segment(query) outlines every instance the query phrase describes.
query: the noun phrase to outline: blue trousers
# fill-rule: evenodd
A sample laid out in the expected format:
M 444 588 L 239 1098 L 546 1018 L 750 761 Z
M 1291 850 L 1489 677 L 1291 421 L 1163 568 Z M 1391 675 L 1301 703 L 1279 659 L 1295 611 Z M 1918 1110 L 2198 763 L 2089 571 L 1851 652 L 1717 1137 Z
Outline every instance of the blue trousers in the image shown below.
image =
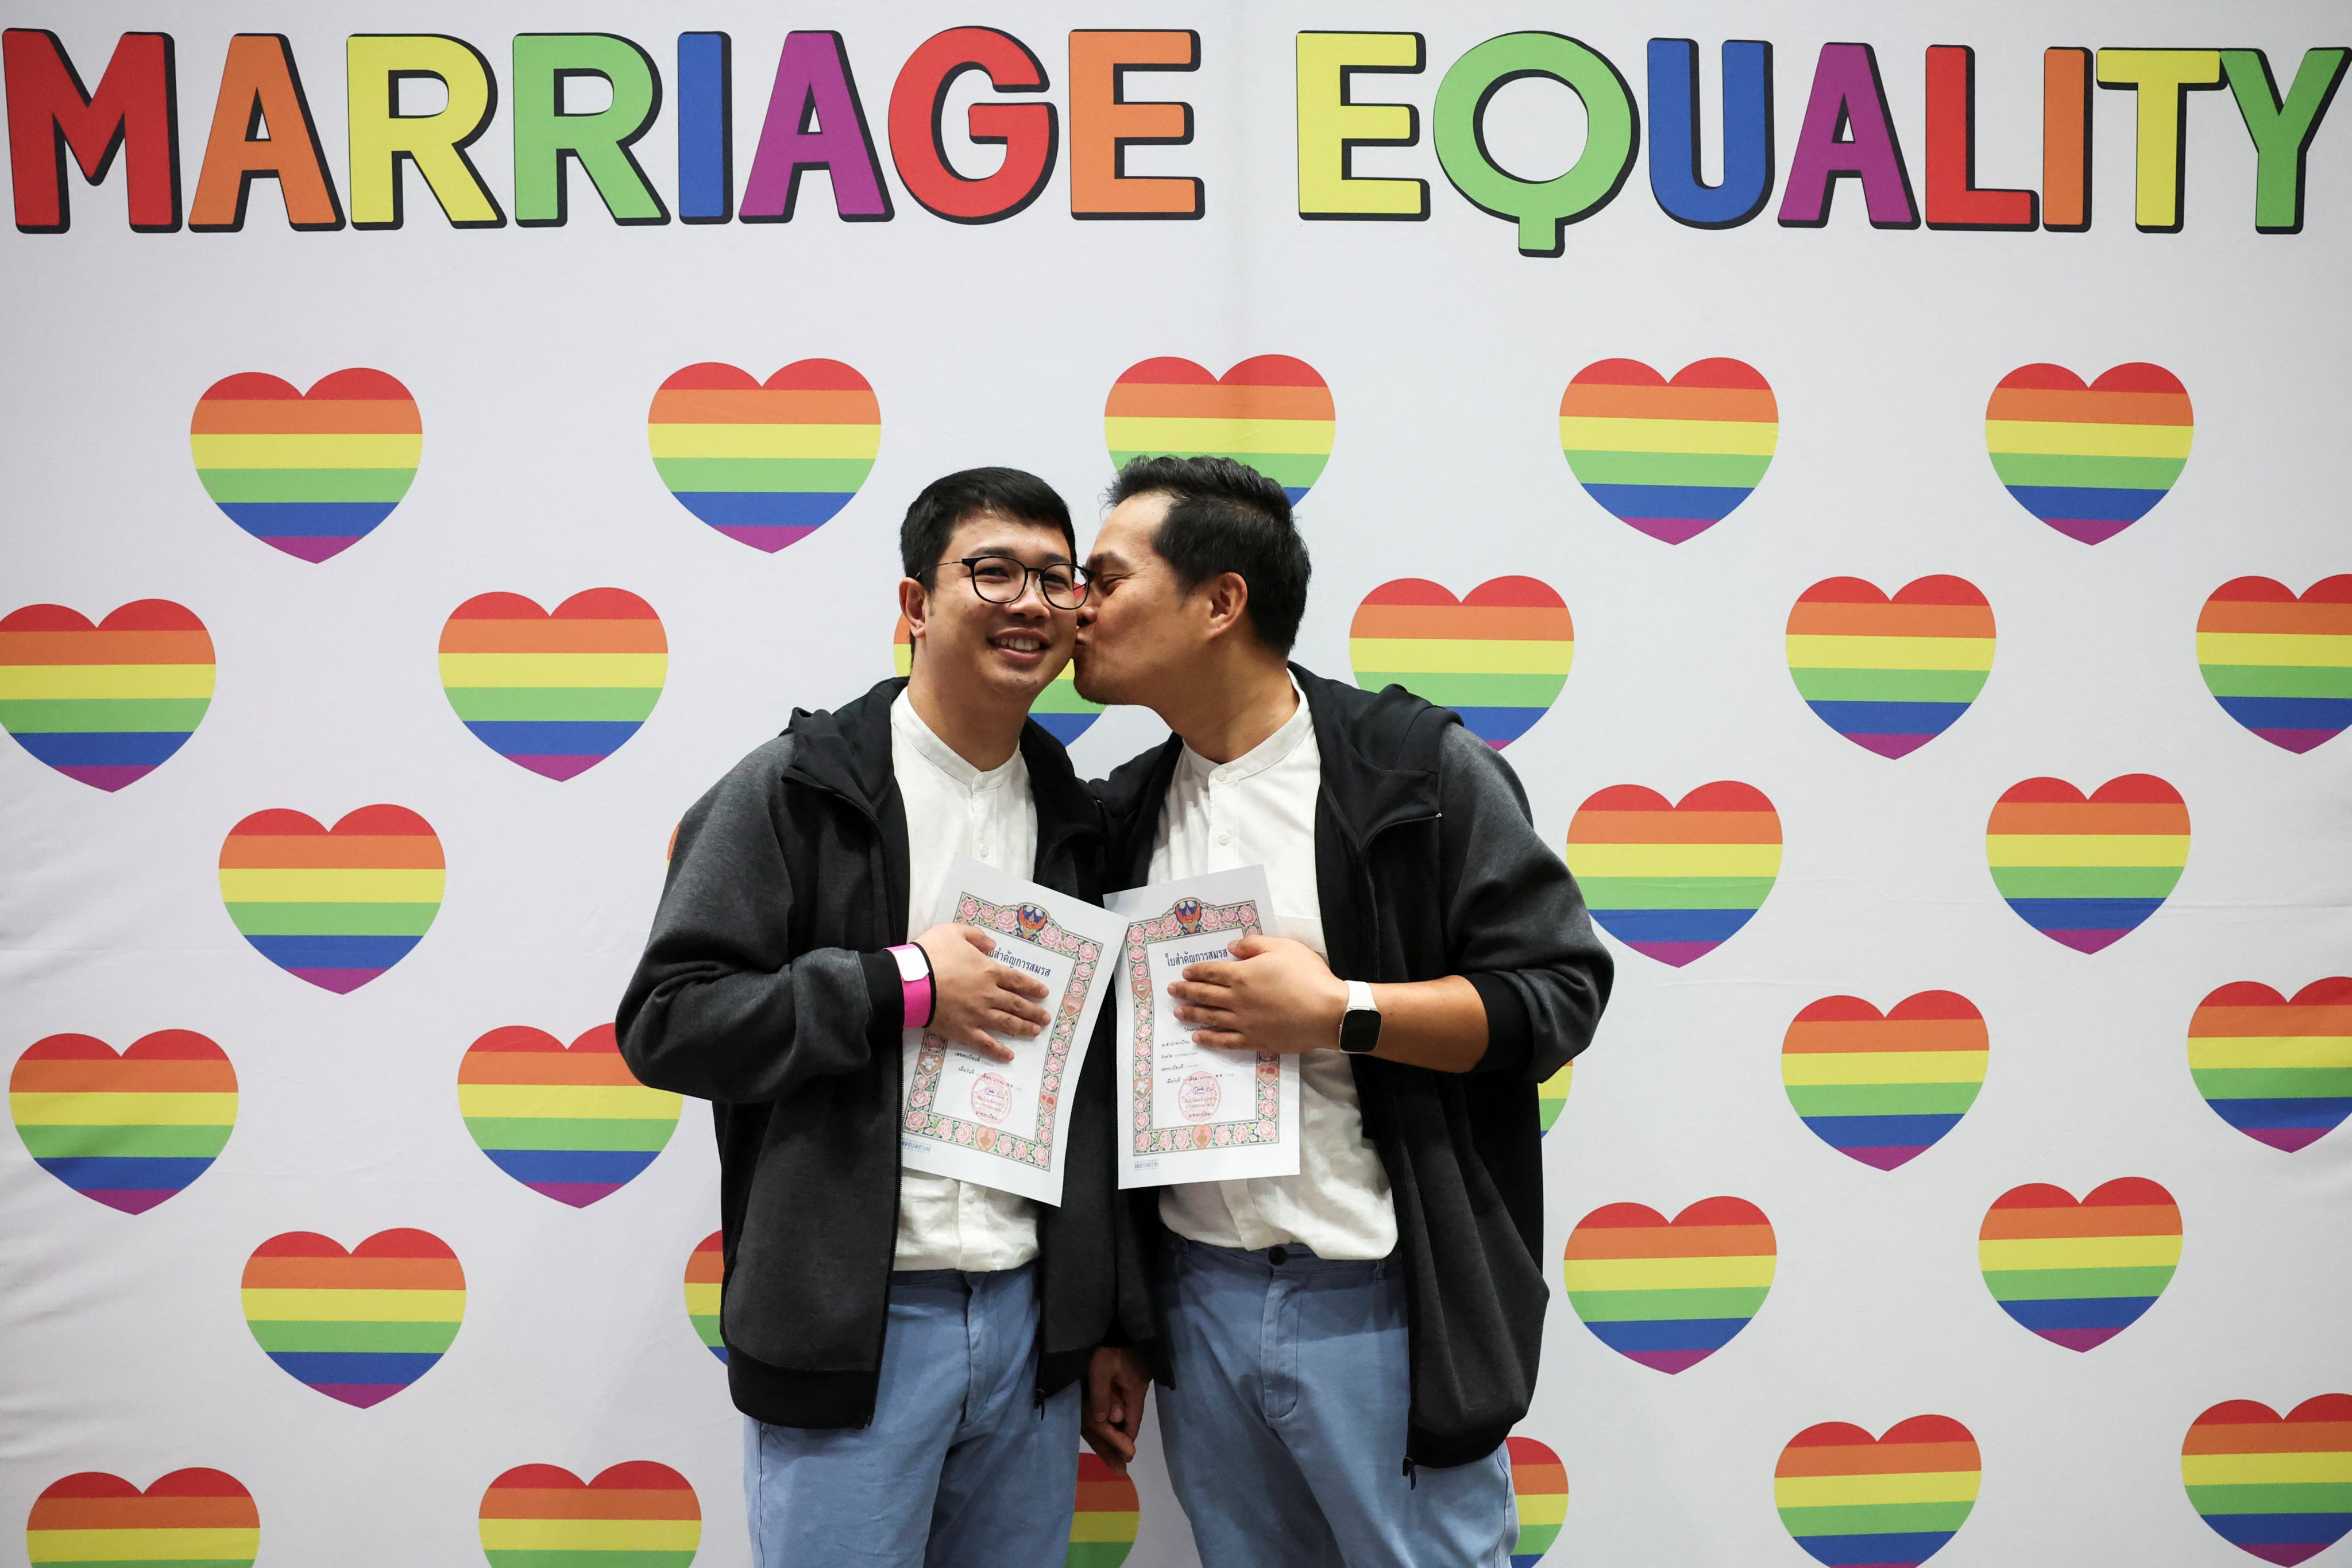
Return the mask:
M 1395 1261 L 1328 1261 L 1296 1245 L 1245 1252 L 1171 1237 L 1166 1284 L 1174 1386 L 1159 1389 L 1159 1422 L 1172 1484 L 1208 1568 L 1507 1568 L 1517 1528 L 1507 1447 L 1469 1465 L 1403 1474 L 1410 1398 L 1408 1337 L 1402 1280 Z
M 744 1485 L 755 1568 L 831 1568 L 837 1564 L 929 1568 L 1061 1564 L 1066 1555 L 1075 1501 L 1079 1440 L 1080 1388 L 1073 1384 L 1035 1406 L 1037 1306 L 1034 1265 L 1000 1272 L 919 1271 L 893 1274 L 877 1402 L 873 1424 L 857 1429 L 803 1429 L 746 1421 Z

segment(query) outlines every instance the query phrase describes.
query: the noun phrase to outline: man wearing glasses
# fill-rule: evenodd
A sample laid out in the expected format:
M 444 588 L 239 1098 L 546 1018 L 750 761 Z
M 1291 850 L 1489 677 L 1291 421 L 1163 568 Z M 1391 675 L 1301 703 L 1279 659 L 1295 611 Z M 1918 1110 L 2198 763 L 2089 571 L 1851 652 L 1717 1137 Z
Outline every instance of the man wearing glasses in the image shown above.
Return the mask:
M 941 478 L 915 499 L 902 524 L 899 606 L 913 633 L 912 678 L 884 682 L 835 712 L 795 711 L 784 734 L 755 750 L 685 815 L 650 940 L 616 1017 L 623 1053 L 643 1083 L 710 1100 L 719 1145 L 725 1268 L 721 1317 L 731 1395 L 745 1416 L 745 1490 L 756 1565 L 1057 1563 L 1067 1552 L 1079 1436 L 1078 1377 L 1114 1310 L 1111 1052 L 1090 1050 L 1075 1095 L 1064 1203 L 1052 1208 L 976 1184 L 898 1168 L 902 1030 L 918 1026 L 1003 1060 L 988 1031 L 1034 1038 L 1046 1023 L 1044 984 L 991 959 L 992 938 L 967 926 L 928 924 L 956 853 L 1099 902 L 1105 845 L 1097 806 L 1029 707 L 1069 660 L 1086 585 L 1066 504 L 1048 485 L 1020 470 L 983 468 Z

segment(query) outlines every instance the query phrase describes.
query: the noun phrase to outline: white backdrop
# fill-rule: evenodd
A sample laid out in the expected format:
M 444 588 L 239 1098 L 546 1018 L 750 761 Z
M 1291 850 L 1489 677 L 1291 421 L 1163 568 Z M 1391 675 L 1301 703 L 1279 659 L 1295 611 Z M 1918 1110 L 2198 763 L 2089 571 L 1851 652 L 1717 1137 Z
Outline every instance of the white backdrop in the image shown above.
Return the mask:
M 1103 9 L 1001 0 L 981 20 L 1024 38 L 1056 80 L 1072 26 L 1195 27 L 1202 68 L 1129 79 L 1194 105 L 1190 147 L 1137 151 L 1130 169 L 1200 175 L 1208 216 L 1195 223 L 1082 223 L 1069 217 L 1067 157 L 1030 209 L 999 225 L 950 225 L 894 186 L 887 224 L 836 222 L 823 180 L 783 225 L 617 227 L 574 174 L 571 222 L 559 229 L 450 229 L 412 174 L 404 228 L 294 234 L 258 185 L 236 235 L 128 231 L 120 166 L 101 188 L 74 183 L 71 230 L 1 238 L 8 321 L 0 611 L 165 597 L 202 616 L 217 649 L 218 689 L 200 728 L 155 773 L 111 795 L 0 744 L 0 984 L 9 1058 L 56 1034 L 195 1029 L 234 1061 L 240 1090 L 235 1133 L 208 1172 L 138 1216 L 0 1151 L 0 1514 L 21 1519 L 59 1478 L 208 1466 L 253 1494 L 264 1564 L 466 1563 L 479 1552 L 476 1510 L 499 1474 L 531 1462 L 587 1476 L 633 1459 L 673 1467 L 693 1484 L 706 1525 L 698 1563 L 746 1563 L 736 1417 L 681 1303 L 693 1245 L 716 1226 L 714 1160 L 704 1108 L 625 1189 L 583 1210 L 503 1175 L 471 1144 L 454 1080 L 478 1037 L 507 1024 L 566 1039 L 608 1021 L 641 942 L 680 810 L 796 706 L 828 706 L 890 672 L 896 526 L 906 501 L 940 473 L 982 462 L 1033 468 L 1064 490 L 1085 522 L 1111 471 L 1101 422 L 1106 393 L 1128 366 L 1160 354 L 1223 370 L 1265 353 L 1306 361 L 1338 410 L 1332 455 L 1300 517 L 1317 559 L 1298 658 L 1346 675 L 1358 604 L 1397 578 L 1528 575 L 1555 588 L 1574 616 L 1577 656 L 1552 710 L 1507 752 L 1556 847 L 1589 795 L 1643 784 L 1676 800 L 1697 784 L 1738 779 L 1777 808 L 1785 855 L 1752 921 L 1681 969 L 1620 948 L 1617 997 L 1549 1140 L 1547 1246 L 1556 1287 L 1535 1408 L 1521 1429 L 1564 1460 L 1572 1489 L 1553 1562 L 1602 1565 L 1803 1563 L 1773 1510 L 1784 1444 L 1822 1422 L 1867 1428 L 1932 1412 L 1958 1419 L 1982 1449 L 1982 1493 L 1940 1561 L 1953 1564 L 2225 1563 L 2237 1559 L 2184 1496 L 2183 1435 L 2231 1398 L 2281 1411 L 2352 1383 L 2343 1328 L 2351 1149 L 2341 1133 L 2283 1154 L 2200 1102 L 2184 1037 L 2208 993 L 2237 980 L 2291 994 L 2352 964 L 2352 750 L 2294 755 L 2233 722 L 2200 679 L 2195 628 L 2207 596 L 2243 574 L 2297 590 L 2349 569 L 2340 470 L 2352 161 L 2339 124 L 2315 140 L 2305 232 L 2258 235 L 2252 148 L 2227 91 L 2190 95 L 2186 228 L 2141 234 L 2131 222 L 2133 96 L 2098 92 L 2095 226 L 2084 235 L 1873 230 L 1842 181 L 1830 224 L 1679 226 L 1657 208 L 1643 163 L 1556 259 L 1528 258 L 1444 180 L 1425 132 L 1444 68 L 1515 27 L 1571 32 L 1616 62 L 1638 97 L 1652 30 L 1699 39 L 1712 144 L 1717 43 L 1761 36 L 1777 47 L 1778 164 L 1783 184 L 1820 44 L 1874 47 L 1920 190 L 1926 45 L 1975 47 L 1979 170 L 1993 184 L 2037 183 L 2045 46 L 2264 47 L 2282 79 L 2341 16 L 2323 5 L 1980 5 L 1939 14 L 1930 29 L 1884 6 L 1696 5 L 1654 27 L 1612 6 L 1354 5 L 1342 16 L 1193 3 Z M 722 360 L 756 375 L 811 356 L 854 365 L 881 408 L 880 456 L 859 495 L 815 534 L 772 556 L 731 542 L 663 489 L 643 427 L 653 390 L 679 367 Z M 395 375 L 421 410 L 423 458 L 400 508 L 368 538 L 320 565 L 266 548 L 225 518 L 198 486 L 190 412 L 221 377 L 262 370 L 307 385 L 352 365 Z M 616 585 L 658 611 L 670 647 L 666 687 L 644 728 L 583 776 L 558 784 L 505 762 L 469 734 L 436 687 L 436 644 L 458 604 L 490 590 L 552 605 Z M 223 836 L 248 814 L 289 806 L 328 823 L 379 801 L 421 813 L 447 857 L 447 893 L 429 934 L 388 973 L 348 996 L 274 969 L 237 935 L 215 874 Z M 1667 547 L 1604 512 L 1562 462 L 1556 419 L 1578 369 L 1627 356 L 1671 373 L 1709 356 L 1746 362 L 1770 381 L 1781 433 L 1769 475 L 1727 521 Z M 417 1226 L 462 1260 L 464 1325 L 442 1361 L 374 1408 L 338 1404 L 282 1373 L 257 1349 L 239 1310 L 247 1256 L 268 1237 Z M 635 37 L 667 77 L 675 37 L 637 6 L 0 5 L 10 26 L 53 28 L 93 84 L 127 28 L 175 33 L 184 184 L 192 185 L 231 31 L 282 32 L 302 67 L 330 166 L 342 185 L 344 35 L 444 32 L 468 39 L 505 80 L 511 33 L 556 27 Z M 1793 689 L 1781 635 L 1808 586 L 1853 574 L 1894 588 L 1931 573 L 1975 584 L 1999 624 L 1990 681 L 1969 711 L 1898 762 L 1842 741 Z M 1739 1196 L 1769 1216 L 1777 1275 L 1754 1321 L 1690 1371 L 1665 1377 L 1608 1349 L 1556 1283 L 1569 1231 L 1602 1204 Z M 2143 521 L 2094 549 L 2022 510 L 1988 464 L 1985 401 L 2021 365 L 2166 367 L 2196 410 L 2193 455 Z M 2095 956 L 2045 939 L 2002 902 L 1982 837 L 1993 802 L 2021 779 L 2160 774 L 2188 801 L 2194 847 L 2169 899 L 2143 927 Z M 1896 1172 L 1841 1159 L 1792 1113 L 1779 1047 L 1807 1003 L 1841 992 L 1881 1006 L 1948 988 L 1975 1003 L 1991 1041 L 1984 1089 L 1941 1143 Z M 2025 1183 L 2160 1182 L 2179 1203 L 2184 1250 L 2156 1306 L 2112 1342 L 2077 1355 L 2009 1320 L 1978 1275 L 1977 1227 L 1995 1197 Z M 1359 171 L 1433 182 L 1426 223 L 1306 223 L 1297 214 L 1293 36 L 1300 26 L 1421 31 L 1420 76 L 1359 77 L 1358 97 L 1421 106 L 1421 145 L 1359 154 Z M 739 188 L 785 26 L 840 26 L 877 140 L 908 54 L 964 9 L 795 14 L 713 0 L 664 26 L 732 34 Z M 1579 117 L 1564 91 L 1507 89 L 1488 144 L 1528 172 L 1570 161 Z M 1192 1562 L 1189 1536 L 1147 1437 L 1135 1568 Z M 1114 711 L 1073 747 L 1098 776 L 1161 730 L 1147 712 Z M 666 108 L 639 161 L 675 206 L 674 119 Z M 472 153 L 492 189 L 509 188 L 507 102 Z

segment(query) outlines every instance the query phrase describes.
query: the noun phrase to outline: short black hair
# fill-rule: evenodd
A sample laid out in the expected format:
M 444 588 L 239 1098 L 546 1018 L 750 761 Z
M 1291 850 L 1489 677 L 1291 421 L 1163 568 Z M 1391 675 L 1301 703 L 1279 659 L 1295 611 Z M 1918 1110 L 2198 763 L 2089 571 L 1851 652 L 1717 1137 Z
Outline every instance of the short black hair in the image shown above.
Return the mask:
M 1076 554 L 1075 528 L 1066 501 L 1049 484 L 1031 473 L 1009 468 L 991 467 L 961 470 L 931 481 L 910 503 L 899 531 L 904 575 L 928 583 L 960 523 L 975 514 L 998 513 L 1023 522 L 1059 529 L 1074 559 Z
M 1152 542 L 1157 552 L 1172 566 L 1185 593 L 1209 578 L 1229 572 L 1241 575 L 1248 588 L 1247 616 L 1256 635 L 1276 652 L 1289 653 L 1307 605 L 1311 563 L 1285 489 L 1262 472 L 1226 457 L 1139 457 L 1125 464 L 1105 498 L 1110 507 L 1139 495 L 1167 494 L 1173 501 Z

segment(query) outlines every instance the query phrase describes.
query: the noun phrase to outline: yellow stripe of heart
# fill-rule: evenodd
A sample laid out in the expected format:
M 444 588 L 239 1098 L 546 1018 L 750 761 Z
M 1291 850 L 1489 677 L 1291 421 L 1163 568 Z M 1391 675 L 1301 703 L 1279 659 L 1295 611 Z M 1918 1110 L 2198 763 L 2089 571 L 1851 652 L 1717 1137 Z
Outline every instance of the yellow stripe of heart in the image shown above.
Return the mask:
M 1771 844 L 1664 844 L 1570 843 L 1567 857 L 1576 875 L 1582 878 L 1776 877 L 1781 861 L 1782 847 Z
M 1573 657 L 1574 644 L 1567 639 L 1537 641 L 1472 638 L 1350 638 L 1349 642 L 1353 668 L 1368 671 L 1454 673 L 1568 674 Z
M 1784 1086 L 1794 1087 L 1894 1084 L 1981 1083 L 1987 1069 L 1989 1052 L 1973 1051 L 1864 1052 L 1787 1052 L 1781 1058 Z
M 10 1093 L 11 1118 L 20 1126 L 226 1126 L 235 1124 L 238 1096 L 233 1092 L 30 1091 Z
M 351 902 L 359 903 L 438 903 L 446 887 L 444 870 L 415 868 L 222 868 L 219 872 L 223 900 L 232 903 Z
M 1979 1495 L 1981 1477 L 1978 1470 L 1874 1473 L 1838 1476 L 1798 1476 L 1776 1478 L 1773 1485 L 1777 1508 L 1820 1508 L 1850 1505 L 1893 1505 L 1937 1502 L 1973 1502 Z
M 2108 834 L 2105 835 L 1988 835 L 1988 864 L 1994 867 L 2085 867 L 2147 868 L 2184 866 L 2191 845 L 2189 836 Z
M 666 683 L 667 655 L 661 653 L 443 653 L 438 656 L 442 682 L 447 688 L 544 689 L 549 688 L 660 688 Z
M 486 1552 L 580 1552 L 586 1551 L 693 1552 L 699 1543 L 701 1528 L 699 1520 L 645 1519 L 524 1519 L 484 1518 L 479 1521 L 480 1540 Z
M 1777 1258 L 1771 1256 L 1568 1259 L 1563 1263 L 1566 1288 L 1573 1291 L 1700 1289 L 1767 1287 L 1772 1283 Z
M 28 1562 L 36 1565 L 57 1563 L 105 1563 L 128 1568 L 140 1563 L 159 1562 L 249 1563 L 258 1553 L 258 1526 L 171 1529 L 26 1530 Z
M 880 425 L 740 423 L 688 424 L 658 423 L 648 426 L 651 452 L 656 458 L 766 458 L 873 459 L 878 453 Z
M 630 1085 L 567 1086 L 563 1085 L 460 1084 L 458 1090 L 461 1115 L 469 1118 L 518 1119 L 541 1118 L 675 1121 L 680 1112 L 681 1097 L 675 1093 Z
M 124 699 L 209 699 L 215 691 L 215 669 L 212 663 L 158 665 L 0 665 L 0 700 Z
M 2341 668 L 2352 666 L 2352 636 L 2342 635 L 2198 632 L 2197 653 L 2200 665 L 2247 666 L 2272 665 L 2311 668 Z
M 422 436 L 418 434 L 198 434 L 191 437 L 195 465 L 199 469 L 275 468 L 335 468 L 415 469 L 421 460 Z
M 245 1318 L 253 1322 L 330 1321 L 455 1323 L 463 1320 L 467 1292 L 460 1290 L 398 1289 L 365 1289 L 250 1288 L 241 1290 Z
M 1796 634 L 1786 637 L 1788 664 L 1793 668 L 1850 668 L 1871 669 L 1990 671 L 1996 648 L 1993 637 L 1927 637 Z
M 1979 1241 L 1980 1267 L 1987 1271 L 2073 1269 L 2105 1268 L 2172 1267 L 2178 1264 L 2182 1251 L 2182 1238 L 2178 1234 L 2167 1236 L 2070 1237 L 1988 1239 Z
M 2352 1067 L 2352 1036 L 2295 1036 L 2292 1037 L 2192 1037 L 2189 1042 L 2189 1060 L 2192 1068 L 2338 1068 Z
M 1681 454 L 1771 456 L 1777 445 L 1777 423 L 1739 420 L 1685 420 L 1568 416 L 1559 418 L 1562 447 L 1570 452 L 1603 451 Z
M 2352 1481 L 2352 1451 L 2311 1451 L 2252 1454 L 2182 1455 L 2183 1481 L 2189 1485 L 2326 1484 Z
M 1987 447 L 1991 453 L 2183 458 L 2189 455 L 2193 431 L 2190 426 L 1987 420 Z

